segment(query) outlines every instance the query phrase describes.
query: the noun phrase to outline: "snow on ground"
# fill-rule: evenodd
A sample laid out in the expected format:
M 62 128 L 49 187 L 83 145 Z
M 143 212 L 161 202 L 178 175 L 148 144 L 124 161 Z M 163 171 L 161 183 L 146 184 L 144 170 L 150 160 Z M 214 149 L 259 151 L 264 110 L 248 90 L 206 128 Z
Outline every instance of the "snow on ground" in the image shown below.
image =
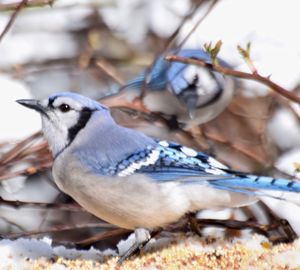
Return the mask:
M 49 259 L 58 257 L 62 257 L 68 259 L 82 259 L 100 261 L 104 256 L 111 255 L 116 255 L 112 250 L 108 250 L 104 252 L 101 252 L 92 248 L 88 250 L 84 250 L 80 251 L 75 249 L 67 249 L 62 246 L 53 247 L 51 239 L 45 238 L 39 240 L 33 239 L 27 239 L 21 238 L 14 241 L 4 239 L 0 241 L 0 269 L 27 269 L 28 261 L 30 259 L 34 260 L 42 258 Z
M 67 249 L 61 246 L 53 247 L 49 238 L 44 238 L 40 240 L 19 239 L 14 241 L 6 240 L 0 240 L 0 269 L 22 270 L 31 269 L 71 270 L 90 269 L 143 269 L 147 270 L 166 269 L 288 269 L 295 268 L 300 266 L 300 260 L 298 255 L 300 251 L 300 240 L 296 240 L 293 244 L 282 244 L 274 246 L 263 237 L 258 235 L 254 235 L 250 237 L 227 240 L 219 238 L 208 242 L 196 236 L 179 235 L 175 238 L 164 238 L 153 242 L 142 253 L 124 262 L 121 267 L 117 267 L 117 257 L 115 252 L 111 250 L 107 250 L 102 252 L 93 248 L 83 251 L 72 249 Z M 126 240 L 124 246 L 129 243 Z

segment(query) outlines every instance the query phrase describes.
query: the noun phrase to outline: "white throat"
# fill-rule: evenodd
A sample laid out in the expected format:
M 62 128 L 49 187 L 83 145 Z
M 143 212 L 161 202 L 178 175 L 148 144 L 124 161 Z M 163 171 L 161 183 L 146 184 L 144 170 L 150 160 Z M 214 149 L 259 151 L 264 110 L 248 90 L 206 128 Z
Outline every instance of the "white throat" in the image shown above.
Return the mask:
M 60 127 L 54 123 L 50 122 L 48 118 L 42 117 L 42 129 L 45 137 L 48 142 L 50 149 L 54 158 L 56 156 L 68 145 L 68 132 L 67 128 L 61 127 Z

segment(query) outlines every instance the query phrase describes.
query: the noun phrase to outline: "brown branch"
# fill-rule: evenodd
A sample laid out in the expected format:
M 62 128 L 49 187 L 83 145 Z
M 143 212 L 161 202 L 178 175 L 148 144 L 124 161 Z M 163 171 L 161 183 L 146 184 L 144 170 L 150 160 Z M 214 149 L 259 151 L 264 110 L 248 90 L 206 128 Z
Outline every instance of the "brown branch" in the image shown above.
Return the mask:
M 219 1 L 217 0 L 212 0 L 214 1 L 210 1 L 210 5 L 208 9 L 205 13 L 196 23 L 193 27 L 188 33 L 184 39 L 182 40 L 178 46 L 179 49 L 183 46 L 190 37 L 192 34 L 197 28 L 204 20 L 210 13 L 213 9 L 217 3 Z
M 25 230 L 22 226 L 11 220 L 10 220 L 7 218 L 3 216 L 1 217 L 0 218 L 2 220 L 10 226 L 12 226 L 18 229 L 18 230 L 23 231 Z
M 245 221 L 233 220 L 229 220 L 207 219 L 198 219 L 197 224 L 201 227 L 205 227 L 210 226 L 231 229 L 235 229 L 239 230 L 250 229 L 259 234 L 266 236 L 271 242 L 275 243 L 284 242 L 286 241 L 291 242 L 297 239 L 297 234 L 293 230 L 289 223 L 285 220 L 276 220 L 269 224 L 260 224 L 254 221 L 249 220 Z
M 44 170 L 52 166 L 52 159 L 46 143 L 44 140 L 42 140 L 41 132 L 37 132 L 21 141 L 8 151 L 0 156 L 0 181 L 21 175 L 28 176 Z M 13 171 L 13 167 L 18 164 L 23 163 L 29 163 L 29 166 L 25 169 L 17 171 Z
M 30 176 L 42 171 L 43 171 L 51 167 L 52 166 L 52 162 L 46 162 L 48 163 L 39 164 L 39 166 L 37 167 L 29 167 L 23 170 L 21 170 L 13 172 L 8 172 L 2 175 L 0 175 L 0 181 L 6 180 L 14 177 L 21 176 Z
M 78 246 L 83 247 L 91 245 L 99 241 L 116 236 L 121 235 L 125 233 L 129 233 L 130 231 L 126 229 L 120 228 L 115 228 L 115 229 L 98 233 L 86 239 L 76 242 L 76 246 Z
M 102 59 L 103 60 L 97 60 L 96 62 L 96 66 L 102 70 L 104 72 L 111 78 L 120 85 L 124 85 L 125 83 L 124 79 L 122 78 L 121 77 L 113 67 L 112 65 L 111 65 L 106 61 Z
M 54 227 L 48 229 L 42 230 L 34 230 L 26 232 L 16 233 L 4 235 L 1 235 L 2 238 L 13 239 L 19 238 L 22 237 L 26 237 L 36 235 L 51 233 L 59 232 L 69 230 L 79 229 L 90 228 L 116 228 L 115 226 L 108 223 L 103 222 L 99 222 L 97 223 L 80 224 L 64 225 L 58 225 Z
M 184 16 L 180 24 L 177 28 L 169 38 L 166 43 L 164 51 L 165 52 L 172 48 L 175 44 L 176 40 L 175 38 L 176 38 L 178 34 L 181 30 L 185 23 L 194 16 L 201 6 L 207 2 L 204 0 L 199 0 L 193 8 L 189 13 Z M 191 29 L 187 35 L 181 43 L 178 48 L 179 49 L 183 46 L 186 41 L 193 32 L 199 25 L 209 13 L 208 11 L 208 13 L 203 15 L 196 24 L 196 26 Z M 212 10 L 211 6 L 208 10 Z
M 78 211 L 85 212 L 86 210 L 77 204 L 54 203 L 32 202 L 16 201 L 6 200 L 0 197 L 0 206 L 9 206 L 15 208 L 20 208 L 24 207 L 33 208 L 38 208 L 51 209 L 69 211 Z
M 27 145 L 33 143 L 33 141 L 39 137 L 40 137 L 41 133 L 39 132 L 38 132 L 31 135 L 18 143 L 10 150 L 1 156 L 0 160 L 0 164 L 3 165 L 7 164 L 9 162 L 21 153 Z
M 224 66 L 208 63 L 202 60 L 186 58 L 174 55 L 169 55 L 164 58 L 168 61 L 175 62 L 180 62 L 193 65 L 205 67 L 211 70 L 227 75 L 243 79 L 248 79 L 259 82 L 269 87 L 275 91 L 275 92 L 288 99 L 295 102 L 300 103 L 300 97 L 299 97 L 295 95 L 291 92 L 285 89 L 269 79 L 269 77 L 264 77 L 257 73 L 248 73 L 235 70 L 224 67 Z
M 29 0 L 25 2 L 27 3 L 22 4 L 25 5 L 22 7 L 39 7 L 47 5 L 52 6 L 54 0 Z M 19 2 L 11 3 L 6 3 L 0 4 L 0 12 L 3 11 L 7 11 L 14 10 L 18 9 L 18 7 L 23 1 Z
M 26 5 L 28 0 L 23 0 L 19 3 L 18 3 L 16 7 L 9 20 L 4 29 L 0 35 L 0 43 L 4 37 L 11 27 L 16 19 L 18 15 L 21 11 Z
M 169 39 L 167 40 L 166 45 L 162 52 L 158 52 L 155 56 L 154 59 L 151 64 L 145 71 L 146 77 L 145 75 L 144 80 L 141 86 L 139 98 L 140 99 L 142 100 L 146 94 L 147 79 L 149 74 L 155 63 L 158 55 L 165 55 L 170 48 L 174 45 L 176 37 L 183 26 L 188 19 L 193 17 L 194 15 L 203 3 L 206 3 L 206 1 L 200 1 L 200 4 L 199 4 L 184 17 L 181 23 L 173 33 Z M 177 48 L 174 53 L 177 53 L 186 42 L 192 34 L 207 16 L 212 10 L 217 2 L 219 0 L 213 0 L 210 5 L 208 9 L 205 13 L 196 23 L 193 27 L 187 34 L 177 47 Z

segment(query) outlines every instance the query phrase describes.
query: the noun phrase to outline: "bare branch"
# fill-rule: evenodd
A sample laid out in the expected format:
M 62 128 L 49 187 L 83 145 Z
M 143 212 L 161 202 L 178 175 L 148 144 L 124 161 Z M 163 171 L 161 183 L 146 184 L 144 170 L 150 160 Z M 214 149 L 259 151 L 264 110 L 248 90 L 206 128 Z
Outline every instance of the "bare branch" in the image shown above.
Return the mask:
M 172 48 L 176 40 L 175 38 L 176 38 L 181 29 L 188 19 L 192 18 L 196 13 L 202 4 L 206 3 L 206 1 L 200 0 L 200 3 L 189 12 L 183 19 L 181 23 L 174 32 L 168 40 L 165 47 L 163 51 L 157 54 L 152 63 L 145 71 L 146 76 L 145 77 L 142 86 L 141 84 L 141 89 L 139 98 L 142 100 L 144 97 L 146 93 L 146 81 L 149 74 L 155 63 L 157 56 L 157 55 L 164 54 L 171 48 Z M 202 22 L 209 14 L 213 9 L 218 0 L 214 0 L 210 2 L 210 5 L 208 9 L 203 16 L 198 19 L 198 20 L 192 28 L 187 34 L 177 47 L 174 53 L 178 53 L 182 47 Z
M 39 7 L 48 5 L 51 6 L 53 5 L 54 0 L 29 0 L 25 2 L 27 3 L 22 4 L 25 5 L 22 7 Z M 18 7 L 23 1 L 19 2 L 11 3 L 4 3 L 0 4 L 0 12 L 14 10 L 18 9 Z
M 0 197 L 0 206 L 9 206 L 15 208 L 20 208 L 25 207 L 34 208 L 53 209 L 57 210 L 76 211 L 80 211 L 82 212 L 87 211 L 81 207 L 77 204 L 54 203 L 32 202 L 16 201 L 6 200 Z
M 34 230 L 26 232 L 16 233 L 4 235 L 1 235 L 2 238 L 13 239 L 14 239 L 22 237 L 26 237 L 36 235 L 51 233 L 59 232 L 69 230 L 79 229 L 92 228 L 117 228 L 114 225 L 103 222 L 99 222 L 97 223 L 78 224 L 66 225 L 58 225 L 48 229 L 42 230 Z
M 122 234 L 130 232 L 129 230 L 121 228 L 115 228 L 115 229 L 107 231 L 101 232 L 90 237 L 86 239 L 76 242 L 76 245 L 82 246 L 82 247 L 91 245 L 92 244 L 101 240 L 108 239 L 106 238 L 111 238 L 115 236 L 122 235 Z
M 21 11 L 26 5 L 28 0 L 22 0 L 16 7 L 9 20 L 4 29 L 0 35 L 0 43 L 4 37 L 11 27 L 16 19 L 18 15 Z
M 257 73 L 248 73 L 239 71 L 224 67 L 220 65 L 211 64 L 201 60 L 181 57 L 174 55 L 169 55 L 164 58 L 168 61 L 175 62 L 180 62 L 193 65 L 205 67 L 211 70 L 227 75 L 243 79 L 248 79 L 259 82 L 269 87 L 275 91 L 275 92 L 288 99 L 295 102 L 300 103 L 300 97 L 299 97 L 295 95 L 291 92 L 285 89 L 269 79 L 269 77 L 264 77 Z
M 103 71 L 111 78 L 115 81 L 120 85 L 124 85 L 125 83 L 124 79 L 122 78 L 121 77 L 113 67 L 107 61 L 103 60 L 97 60 L 96 62 L 96 66 L 100 68 Z
M 217 3 L 219 1 L 217 0 L 212 0 L 214 1 L 210 1 L 210 5 L 208 9 L 205 13 L 196 23 L 193 27 L 188 33 L 184 39 L 182 40 L 178 46 L 179 49 L 183 46 L 190 37 L 192 34 L 197 28 L 204 20 L 210 13 L 213 9 Z
M 33 143 L 35 139 L 39 138 L 41 135 L 40 131 L 31 135 L 15 145 L 11 150 L 1 156 L 0 160 L 0 164 L 3 165 L 7 164 L 10 161 L 20 154 L 28 144 L 32 144 Z

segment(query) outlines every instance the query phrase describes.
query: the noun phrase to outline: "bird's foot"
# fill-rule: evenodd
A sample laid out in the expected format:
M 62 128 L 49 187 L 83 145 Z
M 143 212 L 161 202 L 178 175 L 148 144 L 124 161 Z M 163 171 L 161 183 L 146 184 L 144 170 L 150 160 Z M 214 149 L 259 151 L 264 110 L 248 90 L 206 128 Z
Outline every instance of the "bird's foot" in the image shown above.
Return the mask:
M 117 262 L 119 265 L 123 263 L 125 260 L 139 252 L 149 241 L 151 238 L 151 236 L 148 230 L 141 228 L 139 228 L 135 230 L 135 243 L 121 256 Z

